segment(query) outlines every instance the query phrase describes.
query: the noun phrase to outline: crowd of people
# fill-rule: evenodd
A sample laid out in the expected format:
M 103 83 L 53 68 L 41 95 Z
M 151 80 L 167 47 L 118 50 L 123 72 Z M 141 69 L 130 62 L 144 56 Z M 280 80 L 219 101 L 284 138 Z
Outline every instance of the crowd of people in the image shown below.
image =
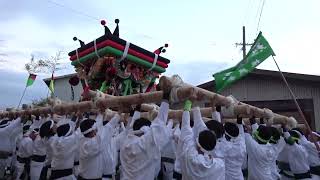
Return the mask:
M 1 178 L 8 179 L 12 177 L 16 179 L 47 180 L 45 179 L 71 180 L 75 179 L 84 180 L 118 179 L 125 180 L 150 180 L 159 179 L 170 180 L 174 179 L 193 180 L 239 180 L 243 179 L 256 180 L 301 179 L 320 179 L 320 155 L 315 143 L 319 144 L 320 134 L 315 132 L 306 134 L 299 128 L 288 129 L 284 124 L 280 128 L 265 124 L 266 119 L 262 118 L 258 119 L 254 117 L 250 118 L 250 125 L 246 125 L 239 115 L 235 123 L 224 121 L 220 106 L 213 106 L 212 111 L 212 119 L 206 122 L 202 119 L 200 108 L 192 105 L 192 100 L 185 100 L 184 105 L 184 110 L 181 121 L 168 119 L 169 105 L 168 101 L 169 95 L 165 93 L 156 118 L 152 120 L 140 117 L 140 105 L 135 106 L 127 117 L 116 113 L 110 120 L 105 116 L 103 110 L 92 113 L 79 112 L 75 114 L 61 116 L 40 114 L 35 116 L 25 115 L 18 117 L 11 116 L 3 118 L 0 122 L 0 168 Z

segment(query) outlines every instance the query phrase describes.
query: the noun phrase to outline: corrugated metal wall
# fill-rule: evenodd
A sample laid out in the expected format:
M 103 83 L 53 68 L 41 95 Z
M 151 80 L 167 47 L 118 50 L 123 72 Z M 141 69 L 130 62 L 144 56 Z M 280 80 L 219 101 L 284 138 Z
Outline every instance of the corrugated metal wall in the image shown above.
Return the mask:
M 286 86 L 283 81 L 279 78 L 262 77 L 256 78 L 258 77 L 251 77 L 249 76 L 237 82 L 230 87 L 223 91 L 222 94 L 226 96 L 232 94 L 236 98 L 241 101 L 259 101 L 282 100 L 286 100 L 291 99 L 290 94 Z M 319 113 L 320 107 L 320 85 L 313 82 L 300 80 L 288 79 L 291 88 L 298 99 L 313 99 L 314 107 L 314 112 L 316 129 L 320 131 L 320 111 Z M 213 90 L 213 88 L 209 90 Z

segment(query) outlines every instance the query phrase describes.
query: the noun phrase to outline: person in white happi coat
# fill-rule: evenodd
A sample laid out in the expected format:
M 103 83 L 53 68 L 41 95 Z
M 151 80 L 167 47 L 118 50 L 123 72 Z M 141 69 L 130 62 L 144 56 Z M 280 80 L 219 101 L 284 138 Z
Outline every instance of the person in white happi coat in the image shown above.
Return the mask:
M 299 129 L 295 128 L 289 131 L 290 135 L 290 139 L 294 140 L 293 141 L 290 145 L 289 149 L 288 150 L 288 157 L 290 168 L 293 174 L 295 179 L 311 179 L 310 167 L 309 164 L 308 157 L 309 155 L 306 149 L 302 144 L 301 141 L 303 134 Z
M 280 153 L 284 148 L 286 144 L 286 143 L 283 137 L 281 137 L 279 130 L 275 127 L 270 127 L 271 134 L 272 134 L 271 138 L 269 142 L 272 146 L 275 152 L 274 156 L 273 154 L 273 159 L 271 171 L 271 176 L 272 174 L 273 179 L 280 179 L 281 176 L 280 176 L 276 162 L 277 159 Z M 288 132 L 284 131 L 285 135 L 285 137 L 287 137 L 289 136 Z
M 142 118 L 135 120 L 133 124 L 133 131 L 129 131 L 125 140 L 122 144 L 120 148 L 120 159 L 122 168 L 121 171 L 121 180 L 135 180 L 154 179 L 157 174 L 157 171 L 159 171 L 158 166 L 160 166 L 160 158 L 161 154 L 160 152 L 169 139 L 166 125 L 169 108 L 168 100 L 169 98 L 169 94 L 165 93 L 157 116 L 151 123 L 149 120 Z
M 167 124 L 169 139 L 168 143 L 166 144 L 161 152 L 161 169 L 163 180 L 169 180 L 173 179 L 174 167 L 176 152 L 176 147 L 174 133 L 178 127 L 179 126 L 178 122 L 173 129 L 173 121 L 174 120 L 170 119 Z
M 216 145 L 213 151 L 212 150 L 212 155 L 216 157 L 223 158 L 224 158 L 224 143 L 225 139 L 224 136 L 225 130 L 222 123 L 221 122 L 221 113 L 220 115 L 221 110 L 221 106 L 217 106 L 212 108 L 212 120 L 207 121 L 205 124 L 208 129 L 215 133 L 217 139 L 216 141 Z M 194 127 L 193 129 L 195 129 Z
M 105 121 L 103 123 L 103 128 L 101 128 L 102 134 L 102 159 L 103 157 L 102 165 L 103 169 L 102 170 L 103 173 L 102 178 L 104 180 L 110 180 L 114 178 L 115 178 L 116 171 L 116 167 L 118 160 L 118 155 L 117 157 L 118 149 L 117 144 L 119 140 L 119 128 L 116 127 L 119 126 L 120 117 L 117 113 L 109 122 Z
M 182 179 L 181 168 L 181 155 L 183 150 L 182 148 L 182 144 L 180 143 L 179 142 L 181 134 L 180 124 L 177 124 L 175 128 L 175 130 L 173 134 L 175 148 L 176 152 L 175 153 L 175 161 L 174 166 L 173 179 L 177 180 L 181 180 Z
M 304 136 L 301 140 L 301 143 L 306 149 L 308 153 L 308 159 L 310 167 L 310 171 L 312 176 L 312 179 L 316 180 L 320 180 L 320 153 L 317 149 L 315 143 L 319 143 L 318 144 L 319 147 L 320 145 L 319 141 L 316 140 L 320 138 L 320 134 L 316 133 L 317 132 L 312 132 L 309 136 L 310 141 L 308 141 Z
M 33 142 L 29 135 L 30 135 L 30 125 L 28 124 L 23 126 L 23 135 L 21 139 L 17 142 L 17 149 L 18 149 L 16 153 L 17 154 L 16 169 L 16 180 L 23 179 L 30 176 L 30 163 L 31 157 L 33 153 Z
M 273 160 L 274 155 L 275 153 L 272 147 L 268 142 L 269 141 L 271 137 L 271 133 L 269 127 L 264 126 L 262 125 L 258 126 L 256 122 L 255 117 L 253 117 L 249 119 L 253 130 L 252 135 L 245 133 L 245 137 L 246 145 L 248 156 L 248 179 L 251 180 L 273 180 L 272 176 L 271 175 L 271 171 Z
M 190 125 L 190 113 L 192 102 L 188 100 L 185 102 L 184 111 L 182 117 L 181 134 L 179 143 L 182 144 L 181 168 L 182 176 L 182 180 L 212 180 L 210 179 L 225 180 L 225 165 L 222 159 L 213 157 L 210 152 L 215 148 L 216 142 L 215 140 L 216 138 L 215 134 L 211 131 L 205 128 L 205 125 L 201 118 L 194 119 L 194 128 L 199 125 L 202 124 L 198 130 L 200 131 L 199 134 L 195 134 Z M 200 114 L 199 108 L 196 108 L 192 113 Z
M 50 144 L 52 150 L 51 173 L 50 179 L 65 180 L 76 180 L 76 178 L 73 173 L 74 162 L 75 152 L 77 145 L 75 142 L 77 137 L 75 133 L 74 132 L 74 128 L 75 124 L 71 121 L 68 119 L 63 119 L 58 122 L 57 127 L 57 137 L 53 139 L 53 140 Z
M 11 161 L 9 157 L 10 156 L 12 156 L 12 145 L 11 147 L 12 141 L 11 143 L 12 138 L 9 137 L 16 136 L 18 135 L 14 133 L 16 133 L 19 132 L 15 129 L 21 129 L 22 131 L 22 126 L 21 119 L 20 117 L 14 120 L 13 119 L 15 118 L 11 117 L 11 120 L 7 119 L 3 119 L 0 123 L 0 143 L 1 141 L 0 148 L 0 173 L 0 178 L 4 177 L 6 168 L 11 166 Z
M 288 153 L 290 146 L 290 138 L 286 139 L 285 140 L 286 143 L 284 147 L 280 152 L 277 158 L 277 166 L 279 171 L 280 177 L 281 180 L 287 180 L 294 179 L 294 177 L 293 173 L 292 173 L 290 168 L 289 161 Z
M 237 120 L 237 124 L 229 122 L 224 123 L 225 135 L 225 140 L 223 144 L 224 149 L 223 153 L 225 164 L 226 180 L 242 180 L 243 178 L 242 169 L 242 165 L 247 155 L 246 151 L 246 147 L 244 135 L 244 130 L 243 125 L 242 118 L 238 117 Z
M 41 125 L 39 130 L 36 128 L 33 130 L 37 131 L 37 130 L 40 132 L 35 132 L 30 136 L 33 140 L 33 154 L 31 158 L 30 169 L 30 176 L 31 180 L 39 180 L 43 169 L 45 166 L 46 159 L 47 153 L 47 146 L 48 138 L 52 138 L 53 135 L 54 137 L 55 131 L 55 125 L 53 121 L 49 120 Z
M 22 127 L 18 127 L 20 128 L 15 128 L 12 133 L 10 137 L 10 144 L 12 155 L 8 157 L 7 162 L 6 174 L 10 176 L 12 176 L 14 171 L 16 170 L 14 170 L 16 159 L 16 153 L 17 145 L 16 147 L 17 141 L 18 139 L 22 137 L 23 132 Z M 27 120 L 23 117 L 20 117 L 25 121 Z
M 51 174 L 51 170 L 52 152 L 53 154 L 52 149 L 50 145 L 54 140 L 54 139 L 58 137 L 55 136 L 56 132 L 56 127 L 57 129 L 56 123 L 57 121 L 52 120 L 54 119 L 56 120 L 55 116 L 52 115 L 52 116 L 45 121 L 40 127 L 39 132 L 40 137 L 44 140 L 46 148 L 46 158 L 44 166 L 41 172 L 40 178 L 42 179 L 49 178 Z M 59 119 L 63 119 L 60 115 L 59 118 Z
M 82 113 L 78 113 L 70 120 L 73 121 L 75 123 L 75 127 L 74 131 L 75 131 L 74 133 L 76 137 L 74 142 L 76 147 L 76 149 L 74 155 L 74 162 L 73 175 L 74 173 L 75 177 L 78 177 L 79 173 L 79 163 L 80 145 L 80 140 L 83 136 L 79 127 L 80 123 L 82 120 Z
M 102 177 L 102 148 L 101 131 L 98 131 L 98 127 L 102 125 L 103 115 L 99 114 L 98 114 L 95 120 L 88 118 L 84 119 L 80 124 L 80 128 L 83 135 L 80 140 L 80 144 L 79 165 L 79 174 L 78 179 L 101 179 Z
M 244 136 L 244 130 L 242 124 L 242 118 L 238 117 L 237 120 L 237 124 L 226 122 L 222 127 L 221 120 L 221 106 L 217 106 L 213 107 L 212 116 L 213 120 L 206 123 L 209 129 L 215 132 L 219 135 L 218 141 L 215 149 L 212 155 L 221 158 L 225 161 L 225 165 L 226 179 L 229 180 L 235 179 L 239 180 L 243 179 L 242 168 L 243 163 L 246 159 L 247 154 L 246 153 L 246 148 Z

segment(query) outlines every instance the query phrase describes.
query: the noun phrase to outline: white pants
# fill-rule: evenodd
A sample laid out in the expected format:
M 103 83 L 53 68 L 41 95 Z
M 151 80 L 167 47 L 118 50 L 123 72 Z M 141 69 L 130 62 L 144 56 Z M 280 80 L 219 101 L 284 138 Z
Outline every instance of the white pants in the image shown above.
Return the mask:
M 44 166 L 45 162 L 39 162 L 31 161 L 30 168 L 30 179 L 33 180 L 39 180 L 42 169 Z
M 312 173 L 312 180 L 320 180 L 320 176 L 316 175 L 313 175 Z
M 16 164 L 16 174 L 15 172 L 16 176 L 16 180 L 20 180 L 20 176 L 21 176 L 24 170 L 25 164 L 21 163 L 17 161 Z
M 77 166 L 74 166 L 73 170 L 73 174 L 77 177 L 79 176 L 79 165 L 75 165 Z
M 7 159 L 0 159 L 0 178 L 4 178 L 5 168 L 7 163 Z
M 162 172 L 163 176 L 163 180 L 171 180 L 173 179 L 174 165 L 174 164 L 166 162 L 162 162 L 161 167 Z

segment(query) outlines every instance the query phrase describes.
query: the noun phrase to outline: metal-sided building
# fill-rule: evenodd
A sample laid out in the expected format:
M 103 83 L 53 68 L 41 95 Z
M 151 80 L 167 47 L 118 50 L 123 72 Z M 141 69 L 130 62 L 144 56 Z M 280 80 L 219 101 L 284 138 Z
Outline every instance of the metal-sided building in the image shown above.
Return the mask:
M 263 108 L 265 107 L 270 109 L 274 112 L 288 116 L 294 116 L 299 122 L 303 122 L 292 99 L 288 89 L 283 81 L 279 72 L 277 71 L 273 71 L 256 69 L 248 75 L 235 83 L 228 88 L 223 90 L 221 94 L 227 96 L 232 95 L 237 99 L 243 102 L 259 107 Z M 287 80 L 296 97 L 309 124 L 313 130 L 320 130 L 320 76 L 291 73 L 283 73 Z M 214 80 L 197 86 L 213 92 L 215 91 L 215 84 Z

